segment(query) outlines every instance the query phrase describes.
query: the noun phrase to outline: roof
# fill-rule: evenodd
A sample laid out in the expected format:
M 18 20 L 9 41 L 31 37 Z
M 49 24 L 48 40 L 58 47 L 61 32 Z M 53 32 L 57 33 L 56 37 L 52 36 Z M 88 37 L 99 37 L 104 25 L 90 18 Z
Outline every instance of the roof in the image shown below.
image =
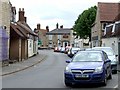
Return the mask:
M 25 38 L 23 34 L 17 29 L 17 25 L 11 23 L 10 26 L 12 29 L 10 30 L 14 30 L 20 37 Z
M 17 22 L 17 25 L 26 31 L 26 32 L 35 36 L 36 36 L 38 35 L 34 33 L 27 23 Z
M 70 35 L 70 33 L 72 29 L 70 28 L 61 28 L 59 29 L 55 29 L 51 31 L 46 33 L 48 35 L 55 35 L 53 34 L 61 35 L 66 34 Z
M 119 3 L 110 3 L 98 2 L 98 8 L 100 16 L 100 21 L 109 21 L 110 22 L 115 20 L 116 16 L 118 16 L 119 12 Z

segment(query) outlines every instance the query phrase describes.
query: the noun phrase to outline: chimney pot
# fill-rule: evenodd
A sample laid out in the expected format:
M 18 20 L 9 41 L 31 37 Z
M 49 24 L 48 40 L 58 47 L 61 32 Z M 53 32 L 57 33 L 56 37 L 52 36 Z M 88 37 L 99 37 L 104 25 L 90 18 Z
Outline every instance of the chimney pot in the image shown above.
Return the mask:
M 24 8 L 22 8 L 22 11 L 24 11 Z
M 41 25 L 39 24 L 37 24 L 37 29 L 40 30 L 41 29 Z
M 19 8 L 19 21 L 24 22 L 25 22 L 24 11 L 23 11 L 25 9 L 22 9 L 22 11 L 21 10 L 21 8 Z
M 59 25 L 57 22 L 56 27 L 57 30 L 59 26 Z
M 49 26 L 46 26 L 46 29 L 48 33 L 49 31 Z
M 61 25 L 60 28 L 63 29 L 63 25 Z
M 24 17 L 26 24 L 27 22 L 27 17 Z
M 19 11 L 21 11 L 21 8 L 19 8 Z

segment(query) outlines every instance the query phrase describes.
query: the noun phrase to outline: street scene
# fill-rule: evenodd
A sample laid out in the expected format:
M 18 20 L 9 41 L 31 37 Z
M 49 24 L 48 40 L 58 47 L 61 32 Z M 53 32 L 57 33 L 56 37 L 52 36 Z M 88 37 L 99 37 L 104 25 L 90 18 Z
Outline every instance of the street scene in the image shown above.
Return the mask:
M 85 90 L 83 89 L 102 90 L 106 89 L 113 90 L 119 90 L 120 86 L 120 24 L 120 0 L 90 0 L 71 0 L 67 1 L 61 0 L 37 0 L 39 1 L 31 0 L 32 1 L 26 0 L 0 0 L 0 87 L 2 90 L 13 89 L 20 89 L 24 88 L 28 89 L 33 88 L 47 88 L 74 89 L 78 89 Z
M 3 78 L 2 82 L 3 88 L 22 88 L 20 87 L 25 88 L 72 88 L 70 87 L 66 87 L 64 83 L 64 72 L 66 64 L 66 62 L 65 61 L 70 59 L 72 58 L 69 58 L 66 54 L 62 53 L 58 53 L 57 51 L 57 53 L 52 50 L 40 50 L 39 53 L 43 53 L 47 55 L 47 58 L 40 63 L 37 64 L 32 67 L 29 68 L 16 73 L 11 73 L 13 74 L 3 76 Z M 98 88 L 102 89 L 107 88 L 117 88 L 118 82 L 118 74 L 113 74 L 113 76 L 112 80 L 108 80 L 107 86 L 96 85 L 88 86 L 87 88 L 91 88 L 97 90 Z M 83 90 L 83 89 L 87 89 L 86 88 L 86 86 L 80 86 L 82 87 L 78 87 Z

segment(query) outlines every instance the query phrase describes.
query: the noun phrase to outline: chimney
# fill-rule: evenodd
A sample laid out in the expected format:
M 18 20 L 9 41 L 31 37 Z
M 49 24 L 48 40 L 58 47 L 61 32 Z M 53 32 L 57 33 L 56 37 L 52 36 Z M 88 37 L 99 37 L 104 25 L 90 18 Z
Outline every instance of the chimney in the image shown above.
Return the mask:
M 48 33 L 49 31 L 49 26 L 46 26 L 46 29 Z
M 41 29 L 41 25 L 39 24 L 37 24 L 37 30 L 40 30 Z
M 61 25 L 60 28 L 63 29 L 63 25 Z
M 27 17 L 24 17 L 25 23 L 27 23 Z
M 56 27 L 57 30 L 59 26 L 59 25 L 57 22 Z
M 25 20 L 24 15 L 25 11 L 24 13 L 24 9 L 23 7 L 21 11 L 21 8 L 19 8 L 19 21 L 20 21 L 24 22 Z
M 35 28 L 34 31 L 36 33 L 38 33 L 40 31 Z

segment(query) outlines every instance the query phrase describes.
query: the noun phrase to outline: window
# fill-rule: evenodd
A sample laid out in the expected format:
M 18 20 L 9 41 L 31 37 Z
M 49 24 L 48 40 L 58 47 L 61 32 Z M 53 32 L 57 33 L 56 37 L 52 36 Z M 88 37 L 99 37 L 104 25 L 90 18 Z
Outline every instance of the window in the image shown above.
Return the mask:
M 105 60 L 109 59 L 108 58 L 107 54 L 104 52 L 103 53 Z
M 63 38 L 68 38 L 68 35 L 63 35 Z
M 61 40 L 61 35 L 58 35 L 58 39 Z
M 49 35 L 49 40 L 52 40 L 52 35 Z

